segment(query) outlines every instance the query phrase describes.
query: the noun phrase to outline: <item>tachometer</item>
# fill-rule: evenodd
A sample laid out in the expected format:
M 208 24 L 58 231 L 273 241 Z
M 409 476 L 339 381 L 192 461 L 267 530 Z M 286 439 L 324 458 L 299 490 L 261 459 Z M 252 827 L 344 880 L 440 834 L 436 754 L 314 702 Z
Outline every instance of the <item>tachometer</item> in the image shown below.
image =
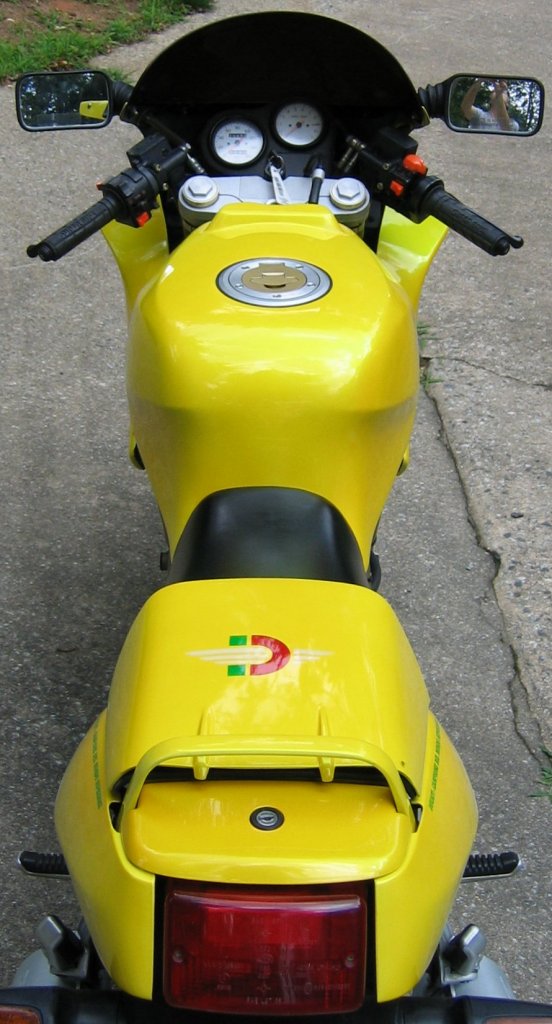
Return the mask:
M 274 123 L 275 130 L 280 140 L 289 146 L 298 147 L 305 147 L 315 144 L 322 135 L 324 127 L 322 115 L 315 107 L 308 103 L 300 101 L 296 101 L 285 105 L 277 113 Z
M 242 119 L 228 119 L 218 124 L 214 129 L 211 136 L 211 146 L 216 157 L 225 164 L 236 166 L 244 166 L 253 162 L 261 155 L 264 147 L 264 135 L 258 126 L 253 122 Z

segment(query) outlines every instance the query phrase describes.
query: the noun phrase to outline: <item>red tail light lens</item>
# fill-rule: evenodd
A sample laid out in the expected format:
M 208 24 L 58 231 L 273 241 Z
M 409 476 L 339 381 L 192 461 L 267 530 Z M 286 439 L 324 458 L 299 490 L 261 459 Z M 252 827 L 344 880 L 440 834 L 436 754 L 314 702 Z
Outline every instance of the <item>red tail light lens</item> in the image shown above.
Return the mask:
M 177 1007 L 206 1011 L 248 1014 L 312 1014 L 346 1012 L 358 1009 L 363 1002 L 365 989 L 367 934 L 367 907 L 365 886 L 359 885 L 295 888 L 194 887 L 171 881 L 165 901 L 164 994 L 168 1003 Z
M 35 1009 L 9 1005 L 0 1005 L 0 1024 L 42 1024 L 42 1017 L 39 1011 Z

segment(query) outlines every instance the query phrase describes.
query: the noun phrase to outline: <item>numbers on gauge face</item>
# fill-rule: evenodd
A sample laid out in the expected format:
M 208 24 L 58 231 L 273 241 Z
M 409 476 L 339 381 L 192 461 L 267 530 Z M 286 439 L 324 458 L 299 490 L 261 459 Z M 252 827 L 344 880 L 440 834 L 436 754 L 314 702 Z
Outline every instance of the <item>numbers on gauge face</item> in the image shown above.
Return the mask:
M 286 145 L 299 148 L 311 146 L 319 140 L 324 130 L 324 123 L 323 118 L 319 110 L 308 102 L 296 101 L 285 105 L 277 112 L 274 122 L 275 131 L 279 139 Z
M 213 130 L 211 137 L 211 146 L 216 157 L 225 164 L 237 167 L 251 164 L 261 155 L 265 142 L 263 132 L 255 123 L 244 119 L 228 119 L 219 123 Z

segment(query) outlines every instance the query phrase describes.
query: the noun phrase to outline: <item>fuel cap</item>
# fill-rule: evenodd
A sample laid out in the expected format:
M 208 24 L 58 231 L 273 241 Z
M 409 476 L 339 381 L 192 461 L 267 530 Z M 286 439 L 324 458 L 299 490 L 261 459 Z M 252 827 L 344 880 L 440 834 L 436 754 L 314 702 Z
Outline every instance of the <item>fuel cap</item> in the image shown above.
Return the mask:
M 325 271 L 309 263 L 283 258 L 263 258 L 243 261 L 231 265 L 223 270 L 217 278 L 217 285 L 222 292 L 229 297 L 251 305 L 267 307 L 289 307 L 314 301 L 324 296 L 330 289 L 332 284 L 331 279 Z

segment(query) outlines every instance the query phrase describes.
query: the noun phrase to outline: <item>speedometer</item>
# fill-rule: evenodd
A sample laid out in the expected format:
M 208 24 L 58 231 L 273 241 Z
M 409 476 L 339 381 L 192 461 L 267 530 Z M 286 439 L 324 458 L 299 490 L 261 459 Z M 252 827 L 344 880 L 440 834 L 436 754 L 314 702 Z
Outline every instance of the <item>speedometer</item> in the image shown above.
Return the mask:
M 211 136 L 211 146 L 216 157 L 224 163 L 233 166 L 244 166 L 253 162 L 261 155 L 264 147 L 264 135 L 258 126 L 253 122 L 242 119 L 228 119 L 218 124 L 214 129 Z
M 300 101 L 296 101 L 283 106 L 276 115 L 274 123 L 275 130 L 280 140 L 289 146 L 298 147 L 305 147 L 315 144 L 322 135 L 324 126 L 322 115 L 315 107 L 308 103 Z

